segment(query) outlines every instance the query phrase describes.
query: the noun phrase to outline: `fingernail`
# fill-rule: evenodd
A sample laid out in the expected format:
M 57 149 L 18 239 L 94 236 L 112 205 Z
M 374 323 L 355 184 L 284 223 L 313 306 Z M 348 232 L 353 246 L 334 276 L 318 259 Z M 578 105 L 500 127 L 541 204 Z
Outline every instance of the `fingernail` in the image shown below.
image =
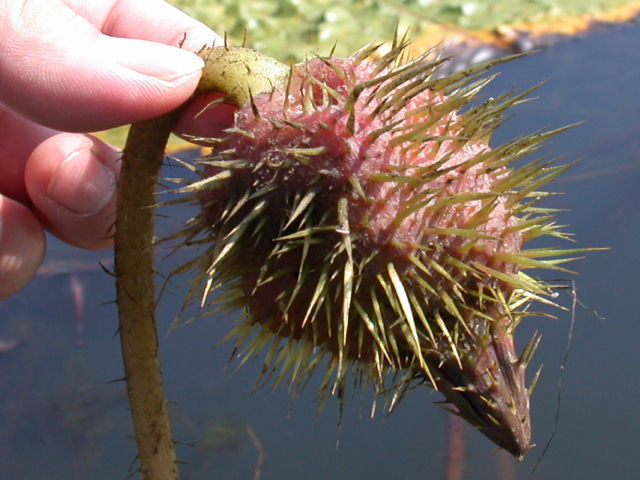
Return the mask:
M 193 74 L 203 68 L 204 62 L 199 56 L 186 50 L 166 45 L 140 40 L 109 37 L 108 47 L 116 62 L 120 65 L 143 75 L 169 82 L 185 76 Z
M 70 154 L 59 166 L 52 176 L 47 189 L 47 195 L 54 202 L 77 215 L 86 216 L 94 214 L 101 210 L 111 199 L 115 191 L 116 185 L 115 174 L 102 163 L 90 149 L 84 149 Z

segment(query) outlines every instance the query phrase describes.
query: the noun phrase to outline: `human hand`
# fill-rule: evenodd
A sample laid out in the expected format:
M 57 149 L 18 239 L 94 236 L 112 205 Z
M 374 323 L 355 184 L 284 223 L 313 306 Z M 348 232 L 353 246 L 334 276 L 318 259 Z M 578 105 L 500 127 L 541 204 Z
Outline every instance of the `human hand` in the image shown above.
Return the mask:
M 94 137 L 83 133 L 59 133 L 95 131 L 158 116 L 182 104 L 194 90 L 201 74 L 202 60 L 192 53 L 204 46 L 222 42 L 219 36 L 204 25 L 160 0 L 0 0 L 0 203 L 0 300 L 17 292 L 32 278 L 42 261 L 45 249 L 44 228 L 71 244 L 88 249 L 109 248 L 113 241 L 108 232 L 115 219 L 115 191 L 120 152 Z M 189 122 L 182 121 L 181 131 L 188 130 Z

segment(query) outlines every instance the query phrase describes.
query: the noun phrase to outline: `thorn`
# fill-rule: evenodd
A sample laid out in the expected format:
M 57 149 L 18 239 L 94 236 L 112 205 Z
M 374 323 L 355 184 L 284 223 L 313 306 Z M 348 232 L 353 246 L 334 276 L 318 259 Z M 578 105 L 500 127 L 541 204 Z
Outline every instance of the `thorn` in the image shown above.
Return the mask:
M 527 388 L 528 393 L 530 397 L 532 395 L 538 383 L 543 367 L 541 364 L 540 366 L 537 370 L 530 384 Z
M 532 337 L 527 345 L 523 351 L 520 357 L 517 361 L 517 365 L 527 368 L 533 356 L 539 345 L 541 338 L 541 334 L 537 331 L 535 331 Z
M 253 96 L 251 89 L 248 86 L 248 91 L 251 108 L 253 114 L 256 120 L 262 119 L 261 118 L 261 117 L 258 109 Z

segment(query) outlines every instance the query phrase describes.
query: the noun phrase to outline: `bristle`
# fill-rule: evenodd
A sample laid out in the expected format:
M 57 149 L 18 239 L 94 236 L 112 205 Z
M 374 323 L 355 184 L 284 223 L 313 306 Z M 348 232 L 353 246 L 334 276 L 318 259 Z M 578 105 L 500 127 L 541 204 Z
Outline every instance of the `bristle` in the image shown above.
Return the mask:
M 526 346 L 518 360 L 518 364 L 523 366 L 526 368 L 529 364 L 533 356 L 539 345 L 541 339 L 541 335 L 536 331 L 533 335 L 527 346 Z
M 535 389 L 538 383 L 543 367 L 541 364 L 540 366 L 536 371 L 528 387 L 527 388 L 528 394 L 531 395 Z

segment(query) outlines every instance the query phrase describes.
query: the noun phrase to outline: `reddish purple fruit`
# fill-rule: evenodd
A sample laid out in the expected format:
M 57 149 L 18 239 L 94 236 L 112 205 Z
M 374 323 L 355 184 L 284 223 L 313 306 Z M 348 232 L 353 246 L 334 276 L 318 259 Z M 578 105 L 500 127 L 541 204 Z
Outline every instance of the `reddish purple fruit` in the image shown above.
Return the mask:
M 200 160 L 203 179 L 182 191 L 196 192 L 203 213 L 192 221 L 187 237 L 209 242 L 209 250 L 189 265 L 198 272 L 192 296 L 204 285 L 202 303 L 208 308 L 246 307 L 247 314 L 230 334 L 243 349 L 244 361 L 264 350 L 264 378 L 301 388 L 316 369 L 324 370 L 320 393 L 341 395 L 349 371 L 388 400 L 391 409 L 414 384 L 425 383 L 442 392 L 455 411 L 496 443 L 519 457 L 530 448 L 529 392 L 525 384 L 525 369 L 540 337 L 535 336 L 520 357 L 515 352 L 512 333 L 536 299 L 549 303 L 551 286 L 522 272 L 527 268 L 557 269 L 574 250 L 524 249 L 523 243 L 538 236 L 566 237 L 553 222 L 552 211 L 535 206 L 544 195 L 539 188 L 566 168 L 539 160 L 515 169 L 512 164 L 561 130 L 524 137 L 492 149 L 486 143 L 505 109 L 522 101 L 528 92 L 514 97 L 506 96 L 469 106 L 488 79 L 478 77 L 490 64 L 440 79 L 435 76 L 441 61 L 405 60 L 403 46 L 394 46 L 388 54 L 377 58 L 373 47 L 348 58 L 316 58 L 292 68 L 286 83 L 254 97 L 237 112 L 234 126 L 215 142 L 212 154 Z

